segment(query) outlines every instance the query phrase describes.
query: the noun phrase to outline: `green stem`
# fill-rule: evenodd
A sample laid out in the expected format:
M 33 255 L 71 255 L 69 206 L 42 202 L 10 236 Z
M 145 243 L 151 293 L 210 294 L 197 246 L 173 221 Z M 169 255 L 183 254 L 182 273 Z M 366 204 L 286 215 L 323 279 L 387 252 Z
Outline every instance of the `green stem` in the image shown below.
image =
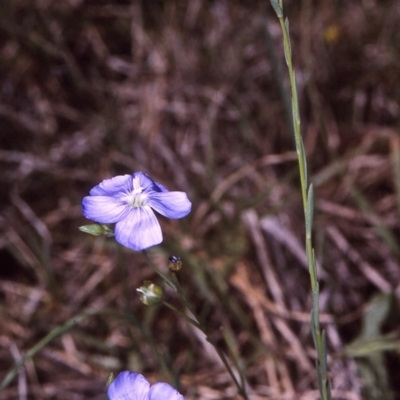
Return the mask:
M 236 386 L 240 395 L 246 400 L 248 400 L 248 396 L 245 389 L 244 380 L 242 374 L 240 374 L 241 382 L 239 382 L 234 373 L 228 361 L 224 352 L 220 349 L 218 345 L 207 333 L 205 328 L 201 324 L 195 314 L 184 292 L 181 287 L 178 279 L 175 273 L 172 273 L 174 284 L 176 288 L 179 295 L 188 311 L 194 316 L 195 320 L 189 317 L 185 314 L 178 310 L 176 310 L 179 314 L 184 316 L 186 320 L 192 324 L 197 328 L 205 335 L 207 340 L 215 349 L 217 353 Z M 169 307 L 173 309 L 176 307 Z
M 163 304 L 183 317 L 190 323 L 201 331 L 205 335 L 207 339 L 214 347 L 216 351 L 231 377 L 237 387 L 239 392 L 245 400 L 248 400 L 248 397 L 244 387 L 237 379 L 231 368 L 225 355 L 218 347 L 218 346 L 208 335 L 205 330 L 195 317 L 195 319 L 191 318 L 187 315 L 169 303 L 164 301 Z M 147 262 L 156 273 L 172 288 L 177 291 L 179 295 L 185 306 L 194 317 L 195 314 L 190 305 L 186 297 L 184 292 L 181 287 L 175 273 L 172 273 L 173 281 L 171 280 L 152 263 L 148 256 L 146 250 L 142 250 L 143 254 Z
M 202 327 L 201 326 L 196 320 L 191 318 L 186 314 L 171 304 L 165 301 L 163 301 L 162 304 L 163 304 L 167 307 L 181 316 L 188 322 L 194 326 L 202 331 Z
M 154 265 L 148 256 L 148 255 L 146 250 L 143 250 L 142 252 L 146 261 L 148 264 L 165 282 L 169 286 L 175 291 L 177 291 L 177 289 L 173 281 L 168 278 L 163 272 L 159 270 L 155 264 Z
M 205 330 L 199 322 L 197 318 L 192 318 L 187 315 L 169 303 L 164 301 L 163 304 L 186 319 L 190 323 L 201 331 L 205 335 L 207 340 L 212 344 L 232 379 L 237 387 L 239 392 L 244 399 L 248 400 L 248 397 L 244 387 L 236 378 L 228 362 L 224 353 L 219 349 L 217 344 L 209 337 Z M 194 316 L 196 316 L 190 305 L 180 285 L 175 273 L 172 273 L 173 281 L 170 279 L 153 264 L 149 258 L 146 250 L 142 250 L 143 254 L 147 262 L 152 269 L 172 288 L 177 291 L 180 297 L 188 311 Z
M 326 365 L 326 350 L 325 337 L 320 328 L 319 315 L 319 288 L 317 272 L 312 240 L 313 189 L 312 185 L 308 186 L 307 179 L 307 166 L 305 150 L 301 134 L 299 106 L 296 84 L 296 80 L 292 60 L 288 21 L 283 18 L 283 11 L 282 0 L 270 0 L 279 20 L 282 32 L 285 58 L 288 69 L 292 99 L 292 103 L 293 125 L 300 177 L 302 200 L 304 213 L 306 224 L 306 237 L 305 242 L 313 300 L 313 307 L 311 315 L 311 328 L 313 335 L 314 342 L 317 352 L 317 368 L 319 388 L 322 400 L 327 400 L 331 399 L 330 386 L 327 378 Z

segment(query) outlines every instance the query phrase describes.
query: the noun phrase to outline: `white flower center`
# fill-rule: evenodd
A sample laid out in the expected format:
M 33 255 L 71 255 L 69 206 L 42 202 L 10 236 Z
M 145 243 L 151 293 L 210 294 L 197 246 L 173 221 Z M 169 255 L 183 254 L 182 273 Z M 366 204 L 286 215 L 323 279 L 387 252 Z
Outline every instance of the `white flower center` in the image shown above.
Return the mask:
M 133 178 L 133 189 L 131 193 L 124 198 L 127 204 L 133 207 L 140 207 L 146 205 L 147 201 L 147 194 L 142 193 L 143 189 L 140 185 L 140 181 L 138 176 L 137 176 Z

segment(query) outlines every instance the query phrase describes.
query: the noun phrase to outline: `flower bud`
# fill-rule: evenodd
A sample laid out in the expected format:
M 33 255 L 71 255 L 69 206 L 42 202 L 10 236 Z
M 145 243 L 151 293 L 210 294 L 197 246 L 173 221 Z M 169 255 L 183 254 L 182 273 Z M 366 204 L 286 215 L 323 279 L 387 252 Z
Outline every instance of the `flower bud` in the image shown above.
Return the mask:
M 148 281 L 145 281 L 143 285 L 140 288 L 136 289 L 137 292 L 142 303 L 148 306 L 152 306 L 157 304 L 161 302 L 163 295 L 163 291 L 161 287 L 160 286 Z
M 87 233 L 93 236 L 99 236 L 104 235 L 108 237 L 114 236 L 114 233 L 112 229 L 106 225 L 92 224 L 88 225 L 86 225 L 79 227 L 79 230 L 83 232 Z
M 108 376 L 106 381 L 106 385 L 107 387 L 114 381 L 115 377 L 114 378 L 114 373 L 111 372 Z
M 168 267 L 171 272 L 175 272 L 179 271 L 182 267 L 182 262 L 181 258 L 173 255 L 169 257 L 168 263 Z

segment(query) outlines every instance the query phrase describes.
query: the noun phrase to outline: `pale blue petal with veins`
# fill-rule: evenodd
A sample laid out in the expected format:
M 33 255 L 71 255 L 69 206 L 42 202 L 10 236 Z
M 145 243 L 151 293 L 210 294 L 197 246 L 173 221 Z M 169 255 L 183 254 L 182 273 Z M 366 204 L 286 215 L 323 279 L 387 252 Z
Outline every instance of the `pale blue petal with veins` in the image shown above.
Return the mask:
M 155 384 L 151 386 L 149 393 L 149 400 L 184 400 L 183 396 L 175 389 L 173 387 L 166 383 L 161 383 L 161 382 Z
M 110 384 L 107 391 L 108 400 L 184 400 L 183 396 L 175 389 L 170 385 L 166 383 L 157 383 L 151 386 L 147 380 L 140 374 L 128 371 L 124 371 L 118 375 L 116 379 Z
M 132 373 L 128 371 L 125 371 L 120 373 L 117 377 L 109 386 L 107 391 L 107 395 L 109 400 L 148 400 L 148 394 L 150 387 L 149 382 L 140 374 L 136 373 Z

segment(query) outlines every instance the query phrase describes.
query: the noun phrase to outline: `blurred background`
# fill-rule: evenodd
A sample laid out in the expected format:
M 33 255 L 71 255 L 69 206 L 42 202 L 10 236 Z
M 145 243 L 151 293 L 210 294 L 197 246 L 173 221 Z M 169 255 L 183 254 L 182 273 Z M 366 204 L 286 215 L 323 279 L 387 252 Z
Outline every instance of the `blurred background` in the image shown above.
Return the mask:
M 202 335 L 162 305 L 150 309 L 141 304 L 135 292 L 145 279 L 160 283 L 141 255 L 122 247 L 110 238 L 87 236 L 77 228 L 87 223 L 81 212 L 81 199 L 103 179 L 142 170 L 171 190 L 186 191 L 194 206 L 190 215 L 181 221 L 161 219 L 165 242 L 149 251 L 151 260 L 165 272 L 170 254 L 182 257 L 181 283 L 209 334 L 244 370 L 250 399 L 318 399 L 315 356 L 308 320 L 312 303 L 304 244 L 304 224 L 297 164 L 291 128 L 291 106 L 279 24 L 268 1 L 210 0 L 61 0 L 1 0 L 0 9 L 0 379 L 30 349 L 53 329 L 88 309 L 105 311 L 82 319 L 30 359 L 0 395 L 0 399 L 104 399 L 107 374 L 127 369 L 143 372 L 152 382 L 163 380 L 177 386 L 186 399 L 237 399 L 236 389 L 214 351 Z M 321 321 L 326 332 L 329 355 L 329 371 L 335 399 L 400 399 L 399 359 L 400 231 L 400 102 L 400 4 L 397 0 L 327 1 L 283 1 L 289 21 L 309 173 L 315 186 L 315 247 L 321 286 Z M 166 289 L 166 300 L 181 308 L 175 294 Z

